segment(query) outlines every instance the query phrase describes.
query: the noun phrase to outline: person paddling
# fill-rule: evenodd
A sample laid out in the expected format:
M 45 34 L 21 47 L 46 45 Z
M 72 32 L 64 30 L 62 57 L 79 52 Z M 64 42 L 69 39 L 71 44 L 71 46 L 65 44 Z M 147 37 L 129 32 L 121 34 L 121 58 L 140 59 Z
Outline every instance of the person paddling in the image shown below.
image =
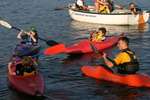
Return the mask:
M 16 56 L 21 57 L 26 56 L 30 56 L 34 57 L 38 59 L 38 54 L 40 50 L 40 46 L 38 44 L 38 34 L 35 28 L 33 27 L 32 26 L 31 31 L 28 32 L 22 31 L 21 30 L 17 36 L 17 38 L 21 39 L 21 42 L 18 44 L 16 46 L 14 50 L 14 51 L 13 55 Z
M 105 38 L 106 34 L 106 31 L 107 33 L 106 28 L 102 27 L 101 27 L 97 30 L 99 31 L 93 32 L 90 34 L 90 41 L 95 42 L 100 42 L 104 40 L 105 40 L 106 36 Z
M 139 63 L 136 56 L 134 52 L 129 49 L 129 39 L 126 37 L 120 37 L 120 38 L 117 45 L 120 51 L 120 53 L 118 53 L 116 57 L 112 60 L 111 59 L 107 57 L 106 53 L 103 53 L 103 58 L 106 65 L 110 68 L 116 67 L 117 68 L 117 72 L 123 74 L 135 74 L 139 69 Z
M 21 39 L 22 41 L 20 42 L 27 44 L 25 43 L 35 45 L 39 44 L 38 43 L 38 34 L 35 28 L 33 27 L 31 27 L 31 31 L 28 32 L 20 31 L 18 35 L 17 34 L 17 38 Z

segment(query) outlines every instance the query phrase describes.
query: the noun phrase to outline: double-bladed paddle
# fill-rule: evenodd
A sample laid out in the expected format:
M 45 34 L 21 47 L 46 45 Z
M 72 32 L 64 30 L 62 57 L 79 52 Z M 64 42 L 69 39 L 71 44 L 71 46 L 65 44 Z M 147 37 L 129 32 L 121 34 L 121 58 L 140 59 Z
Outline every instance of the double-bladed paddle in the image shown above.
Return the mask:
M 95 44 L 92 44 L 91 40 L 90 42 L 90 46 L 94 53 L 98 54 L 99 53 L 101 52 L 98 50 L 97 49 L 94 45 Z
M 17 27 L 13 26 L 6 21 L 2 20 L 0 20 L 0 25 L 1 25 L 9 29 L 14 29 L 18 31 L 21 31 L 21 29 Z M 40 37 L 38 37 L 40 41 L 41 40 L 45 42 L 46 42 L 47 45 L 52 46 L 58 44 L 59 44 L 59 43 L 53 40 L 47 40 Z

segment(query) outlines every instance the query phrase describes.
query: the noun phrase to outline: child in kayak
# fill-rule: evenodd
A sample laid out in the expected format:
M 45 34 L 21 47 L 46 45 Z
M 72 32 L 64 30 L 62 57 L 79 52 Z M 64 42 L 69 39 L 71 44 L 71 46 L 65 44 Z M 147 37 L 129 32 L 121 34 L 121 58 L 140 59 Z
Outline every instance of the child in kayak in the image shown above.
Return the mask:
M 129 39 L 126 37 L 121 37 L 119 40 L 117 45 L 120 51 L 120 53 L 118 53 L 116 57 L 112 60 L 107 57 L 105 53 L 103 54 L 103 58 L 106 65 L 110 68 L 111 68 L 116 66 L 118 73 L 125 74 L 135 74 L 139 69 L 139 63 L 136 56 L 134 52 L 129 49 Z
M 21 39 L 22 41 L 20 42 L 34 45 L 37 45 L 38 41 L 38 34 L 35 28 L 33 27 L 32 26 L 31 31 L 28 32 L 20 31 L 18 35 L 17 34 L 17 38 Z
M 102 27 L 101 27 L 97 30 L 99 31 L 93 32 L 90 34 L 90 40 L 93 42 L 99 42 L 104 41 L 106 37 L 105 38 L 106 34 L 106 28 Z
M 33 61 L 32 57 L 28 56 L 26 56 L 22 58 L 21 63 L 17 64 L 16 67 L 16 75 L 27 76 L 28 75 L 32 75 L 36 73 L 36 70 L 35 65 L 37 65 L 35 61 Z

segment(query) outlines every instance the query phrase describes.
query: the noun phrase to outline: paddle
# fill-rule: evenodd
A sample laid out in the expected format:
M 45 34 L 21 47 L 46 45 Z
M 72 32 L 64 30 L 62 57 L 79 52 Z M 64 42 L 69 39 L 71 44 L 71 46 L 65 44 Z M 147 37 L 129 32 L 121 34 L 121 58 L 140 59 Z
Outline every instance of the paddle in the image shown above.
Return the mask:
M 90 42 L 90 46 L 94 53 L 98 54 L 99 53 L 101 52 L 98 50 L 97 49 L 92 43 L 93 42 Z
M 21 29 L 14 26 L 13 26 L 7 22 L 3 20 L 0 20 L 0 25 L 1 25 L 9 29 L 14 29 L 18 31 L 21 31 Z M 45 42 L 46 42 L 47 45 L 52 46 L 58 44 L 59 44 L 59 43 L 53 40 L 47 40 L 40 37 L 38 37 L 39 39 Z

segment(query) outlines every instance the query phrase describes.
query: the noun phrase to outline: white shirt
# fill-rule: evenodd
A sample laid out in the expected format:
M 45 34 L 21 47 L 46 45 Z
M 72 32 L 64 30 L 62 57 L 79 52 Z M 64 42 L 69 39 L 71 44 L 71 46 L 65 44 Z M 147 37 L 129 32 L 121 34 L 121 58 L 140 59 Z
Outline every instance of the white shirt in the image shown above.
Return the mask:
M 77 0 L 77 2 L 76 2 L 78 6 L 84 6 L 84 4 L 83 0 Z

